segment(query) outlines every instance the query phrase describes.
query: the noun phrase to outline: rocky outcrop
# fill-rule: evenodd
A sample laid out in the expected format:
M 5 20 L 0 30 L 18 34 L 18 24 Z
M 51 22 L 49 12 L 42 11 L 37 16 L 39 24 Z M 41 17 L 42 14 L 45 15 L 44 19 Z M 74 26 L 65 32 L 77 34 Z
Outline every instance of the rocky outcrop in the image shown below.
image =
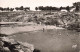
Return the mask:
M 34 46 L 33 45 L 26 42 L 22 42 L 14 40 L 15 39 L 10 39 L 9 37 L 3 36 L 4 37 L 0 37 L 0 51 L 3 52 L 33 52 L 34 50 Z

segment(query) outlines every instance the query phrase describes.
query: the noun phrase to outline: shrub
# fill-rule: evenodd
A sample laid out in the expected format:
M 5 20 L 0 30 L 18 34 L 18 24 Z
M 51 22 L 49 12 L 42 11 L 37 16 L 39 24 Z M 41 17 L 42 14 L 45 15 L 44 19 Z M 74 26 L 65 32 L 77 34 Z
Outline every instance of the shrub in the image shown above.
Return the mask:
M 80 23 L 79 22 L 75 22 L 77 23 L 69 24 L 67 29 L 74 30 L 78 29 L 79 27 L 80 29 Z

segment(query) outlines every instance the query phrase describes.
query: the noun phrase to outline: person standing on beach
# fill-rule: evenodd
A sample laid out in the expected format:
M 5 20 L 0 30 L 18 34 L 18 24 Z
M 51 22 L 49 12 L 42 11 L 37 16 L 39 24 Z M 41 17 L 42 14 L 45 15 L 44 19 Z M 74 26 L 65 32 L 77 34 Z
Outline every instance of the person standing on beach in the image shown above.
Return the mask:
M 44 29 L 43 27 L 43 31 L 44 33 Z

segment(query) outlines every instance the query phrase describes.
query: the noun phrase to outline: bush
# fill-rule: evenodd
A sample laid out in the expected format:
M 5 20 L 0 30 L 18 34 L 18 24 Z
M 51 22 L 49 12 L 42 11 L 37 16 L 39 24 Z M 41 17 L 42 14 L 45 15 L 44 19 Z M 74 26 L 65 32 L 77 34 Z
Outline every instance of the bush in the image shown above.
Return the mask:
M 71 30 L 75 30 L 79 28 L 80 28 L 80 23 L 78 21 L 77 23 L 69 24 L 67 29 Z
M 45 23 L 47 25 L 59 25 L 60 24 L 57 19 L 53 18 L 49 19 L 47 19 Z

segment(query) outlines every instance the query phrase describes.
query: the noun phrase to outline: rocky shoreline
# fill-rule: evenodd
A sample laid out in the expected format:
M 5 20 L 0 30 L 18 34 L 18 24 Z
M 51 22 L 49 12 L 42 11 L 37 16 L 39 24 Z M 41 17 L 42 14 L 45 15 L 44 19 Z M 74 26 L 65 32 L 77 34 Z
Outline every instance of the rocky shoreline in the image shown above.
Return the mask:
M 26 42 L 22 42 L 18 41 L 15 40 L 10 38 L 4 34 L 0 34 L 0 52 L 34 52 L 34 45 L 30 44 Z

